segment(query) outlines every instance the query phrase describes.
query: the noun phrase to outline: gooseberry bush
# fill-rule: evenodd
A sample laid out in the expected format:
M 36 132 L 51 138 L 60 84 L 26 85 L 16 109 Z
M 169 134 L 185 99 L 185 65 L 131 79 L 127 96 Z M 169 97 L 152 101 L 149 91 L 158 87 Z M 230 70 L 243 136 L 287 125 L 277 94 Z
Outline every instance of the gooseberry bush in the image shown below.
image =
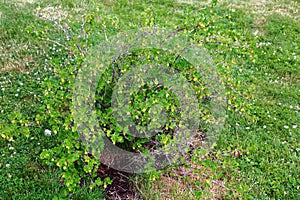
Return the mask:
M 57 140 L 57 145 L 50 149 L 44 149 L 40 156 L 48 165 L 59 167 L 61 177 L 66 187 L 63 195 L 66 196 L 82 185 L 87 185 L 92 189 L 98 186 L 106 188 L 112 182 L 109 177 L 101 178 L 96 174 L 100 163 L 100 159 L 92 155 L 79 134 L 72 115 L 72 98 L 75 79 L 82 66 L 90 49 L 95 45 L 98 40 L 109 40 L 109 35 L 113 35 L 121 29 L 125 29 L 120 21 L 102 15 L 100 7 L 93 12 L 85 15 L 81 24 L 51 20 L 41 15 L 39 16 L 49 22 L 49 27 L 44 31 L 31 26 L 28 31 L 39 36 L 50 48 L 55 50 L 48 58 L 48 63 L 54 70 L 54 75 L 48 77 L 43 81 L 42 86 L 44 91 L 43 104 L 35 118 L 35 123 L 52 131 Z M 181 74 L 192 86 L 200 105 L 209 105 L 213 90 L 205 84 L 205 78 L 188 62 L 182 57 L 157 49 L 137 49 L 114 60 L 98 81 L 96 94 L 95 105 L 99 125 L 113 144 L 132 152 L 150 153 L 161 147 L 171 145 L 177 127 L 180 126 L 180 104 L 177 98 L 170 89 L 154 81 L 140 85 L 140 89 L 131 95 L 129 116 L 132 123 L 141 126 L 145 126 L 158 120 L 160 116 L 150 117 L 150 107 L 159 102 L 168 117 L 166 122 L 154 136 L 142 138 L 136 138 L 130 135 L 130 127 L 121 128 L 114 117 L 111 105 L 111 100 L 114 88 L 118 80 L 131 69 L 139 65 L 158 63 L 169 67 Z M 217 13 L 214 2 L 201 13 L 192 16 L 173 26 L 174 32 L 180 32 L 204 48 L 213 56 L 213 64 L 217 67 L 219 76 L 217 81 L 226 89 L 226 106 L 227 114 L 235 113 L 249 121 L 254 120 L 249 114 L 251 95 L 251 88 L 246 89 L 239 73 L 233 54 L 237 55 L 241 58 L 255 61 L 255 57 L 250 49 L 252 45 L 247 43 L 235 28 L 234 22 L 225 26 L 221 21 L 230 19 L 234 13 L 227 12 Z M 199 169 L 194 165 L 210 167 L 213 171 L 217 170 L 216 165 L 217 159 L 223 152 L 218 152 L 212 156 L 212 152 L 201 150 L 201 142 L 196 145 L 192 142 L 186 146 L 190 155 L 181 155 L 181 162 L 166 170 L 172 174 L 176 174 L 174 169 L 180 169 L 183 173 L 192 169 L 189 173 L 189 177 L 198 176 Z M 202 108 L 198 114 L 200 121 L 196 131 L 200 133 L 194 140 L 204 141 L 208 123 L 213 117 L 209 110 Z M 150 9 L 146 9 L 142 15 L 143 27 L 156 27 L 155 15 Z M 163 170 L 150 173 L 150 179 L 155 179 Z M 51 28 L 60 30 L 60 36 L 51 32 Z M 195 185 L 201 188 L 199 178 L 194 179 Z M 200 193 L 195 194 L 200 197 L 205 194 Z M 186 165 L 184 170 L 181 166 Z

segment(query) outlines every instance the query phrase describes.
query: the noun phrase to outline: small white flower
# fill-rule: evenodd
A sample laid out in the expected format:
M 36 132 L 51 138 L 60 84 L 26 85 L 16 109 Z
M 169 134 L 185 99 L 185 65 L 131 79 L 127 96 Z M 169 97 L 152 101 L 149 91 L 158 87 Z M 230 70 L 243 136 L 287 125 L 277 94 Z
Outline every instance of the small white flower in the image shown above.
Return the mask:
M 8 177 L 11 178 L 13 176 L 10 174 L 8 174 Z
M 268 127 L 265 125 L 262 127 L 265 129 Z
M 23 84 L 24 83 L 20 82 L 20 85 L 23 86 Z
M 14 95 L 17 97 L 20 95 L 16 94 Z
M 285 124 L 284 128 L 287 129 L 290 127 L 286 125 Z
M 9 168 L 10 166 L 10 164 L 6 164 L 6 167 Z
M 14 150 L 14 147 L 9 147 L 9 150 Z
M 48 129 L 45 129 L 44 134 L 46 136 L 51 136 L 52 131 Z
M 287 142 L 288 141 L 283 141 L 282 144 L 286 144 Z
M 292 128 L 295 129 L 297 128 L 297 125 L 293 125 Z
M 246 130 L 249 130 L 250 128 L 251 127 L 246 127 Z

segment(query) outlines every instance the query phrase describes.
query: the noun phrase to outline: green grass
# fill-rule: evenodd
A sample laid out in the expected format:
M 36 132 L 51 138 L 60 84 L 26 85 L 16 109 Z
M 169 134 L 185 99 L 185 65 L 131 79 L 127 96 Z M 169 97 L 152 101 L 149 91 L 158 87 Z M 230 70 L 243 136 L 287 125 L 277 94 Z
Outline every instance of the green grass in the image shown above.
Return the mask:
M 260 198 L 272 197 L 277 199 L 280 198 L 295 199 L 299 198 L 299 158 L 299 120 L 300 64 L 299 56 L 300 50 L 299 24 L 287 18 L 276 14 L 268 17 L 266 24 L 262 27 L 265 31 L 265 35 L 259 38 L 259 42 L 271 43 L 271 45 L 256 49 L 257 63 L 251 67 L 255 71 L 257 91 L 255 93 L 256 102 L 253 107 L 253 111 L 258 118 L 255 124 L 251 125 L 248 134 L 244 136 L 240 143 L 247 148 L 252 148 L 250 155 L 238 162 L 240 166 L 243 170 L 245 185 L 251 185 L 250 192 Z
M 48 123 L 36 124 L 36 115 L 44 105 L 44 85 L 47 79 L 58 80 L 55 61 L 67 64 L 73 60 L 62 47 L 54 47 L 55 41 L 69 48 L 64 35 L 57 27 L 35 15 L 36 9 L 40 8 L 61 6 L 56 12 L 69 14 L 61 20 L 68 23 L 75 34 L 79 33 L 83 14 L 94 13 L 96 26 L 87 40 L 90 46 L 96 45 L 105 38 L 104 33 L 110 36 L 129 29 L 151 24 L 151 20 L 161 27 L 187 27 L 190 31 L 199 22 L 212 22 L 207 29 L 198 30 L 190 36 L 197 42 L 207 38 L 220 43 L 206 42 L 202 43 L 211 54 L 221 73 L 226 73 L 234 80 L 240 80 L 241 84 L 233 83 L 238 92 L 245 93 L 250 90 L 253 97 L 252 101 L 240 100 L 236 103 L 249 104 L 244 117 L 230 110 L 225 126 L 215 149 L 211 153 L 211 159 L 218 163 L 215 176 L 206 179 L 222 181 L 236 194 L 232 194 L 226 190 L 221 196 L 226 199 L 236 198 L 247 199 L 300 199 L 300 137 L 299 133 L 300 91 L 300 25 L 295 14 L 292 18 L 281 13 L 270 12 L 265 16 L 255 13 L 251 15 L 247 14 L 252 8 L 246 6 L 234 7 L 235 4 L 222 3 L 213 9 L 212 13 L 201 4 L 189 4 L 172 1 L 138 1 L 124 0 L 120 1 L 108 0 L 99 2 L 95 1 L 58 1 L 50 0 L 31 4 L 16 4 L 6 1 L 1 2 L 0 35 L 0 153 L 0 199 L 50 199 L 61 194 L 64 188 L 56 166 L 48 166 L 38 157 L 43 149 L 50 149 L 57 146 L 57 136 L 45 137 L 44 132 Z M 166 193 L 162 181 L 153 182 L 145 175 L 135 179 L 146 199 L 158 199 L 160 193 Z M 191 191 L 205 198 L 211 198 L 210 190 L 205 190 L 204 185 L 193 186 L 186 183 L 191 189 L 178 192 L 179 185 L 175 185 L 167 196 L 179 195 L 188 200 Z M 73 199 L 98 199 L 103 197 L 103 188 L 97 188 L 90 191 L 86 186 L 72 194 Z M 282 7 L 287 7 L 287 1 L 273 1 Z M 223 63 L 232 65 L 227 73 L 223 67 Z M 247 152 L 241 156 L 233 156 L 236 151 Z M 104 31 L 102 24 L 105 20 L 107 24 Z M 271 10 L 271 4 L 263 8 Z M 41 39 L 49 36 L 49 41 Z M 157 183 L 158 188 L 150 184 Z
M 56 167 L 47 166 L 38 158 L 43 149 L 51 148 L 56 146 L 56 138 L 47 138 L 44 134 L 43 127 L 34 123 L 38 110 L 43 104 L 42 97 L 44 94 L 42 87 L 42 83 L 45 78 L 54 76 L 54 70 L 46 60 L 52 55 L 47 49 L 47 44 L 29 31 L 33 27 L 43 27 L 43 31 L 48 24 L 36 17 L 34 12 L 29 8 L 16 5 L 7 2 L 0 5 L 1 9 L 0 29 L 2 33 L 0 37 L 1 55 L 0 59 L 1 67 L 0 77 L 1 87 L 0 95 L 1 97 L 1 105 L 0 126 L 1 130 L 0 145 L 1 158 L 0 167 L 0 199 L 50 199 L 61 194 L 62 186 L 58 172 Z M 97 189 L 93 193 L 83 186 L 82 190 L 76 192 L 72 197 L 79 198 L 85 198 L 96 199 L 103 197 L 103 189 Z M 53 31 L 53 34 L 58 38 L 59 31 Z

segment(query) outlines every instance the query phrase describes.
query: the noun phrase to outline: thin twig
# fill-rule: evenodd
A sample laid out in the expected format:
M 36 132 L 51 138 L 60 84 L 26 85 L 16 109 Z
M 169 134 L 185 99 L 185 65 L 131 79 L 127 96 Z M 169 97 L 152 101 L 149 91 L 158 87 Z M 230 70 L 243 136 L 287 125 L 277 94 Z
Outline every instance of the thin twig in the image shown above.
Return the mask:
M 64 50 L 67 50 L 71 52 L 72 52 L 68 47 L 56 41 L 52 40 L 48 38 L 43 37 L 41 38 L 45 40 L 53 43 L 64 48 L 66 49 Z
M 38 16 L 43 19 L 47 21 L 50 21 L 51 22 L 61 30 L 65 33 L 68 39 L 71 40 L 73 39 L 73 36 L 71 36 L 69 31 L 66 29 L 59 23 L 53 19 L 49 18 L 48 18 L 44 16 L 40 13 L 38 13 Z

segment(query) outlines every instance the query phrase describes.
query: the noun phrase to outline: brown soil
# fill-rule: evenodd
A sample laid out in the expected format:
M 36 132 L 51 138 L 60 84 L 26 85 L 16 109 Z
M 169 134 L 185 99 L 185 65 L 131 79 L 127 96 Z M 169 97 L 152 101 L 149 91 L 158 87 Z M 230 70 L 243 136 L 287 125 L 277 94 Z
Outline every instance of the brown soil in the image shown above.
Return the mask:
M 143 200 L 143 198 L 141 195 L 133 185 L 130 179 L 131 174 L 119 171 L 108 167 L 102 164 L 101 164 L 97 172 L 98 176 L 103 179 L 107 177 L 109 177 L 113 180 L 112 184 L 107 187 L 105 191 L 106 195 L 105 200 Z

